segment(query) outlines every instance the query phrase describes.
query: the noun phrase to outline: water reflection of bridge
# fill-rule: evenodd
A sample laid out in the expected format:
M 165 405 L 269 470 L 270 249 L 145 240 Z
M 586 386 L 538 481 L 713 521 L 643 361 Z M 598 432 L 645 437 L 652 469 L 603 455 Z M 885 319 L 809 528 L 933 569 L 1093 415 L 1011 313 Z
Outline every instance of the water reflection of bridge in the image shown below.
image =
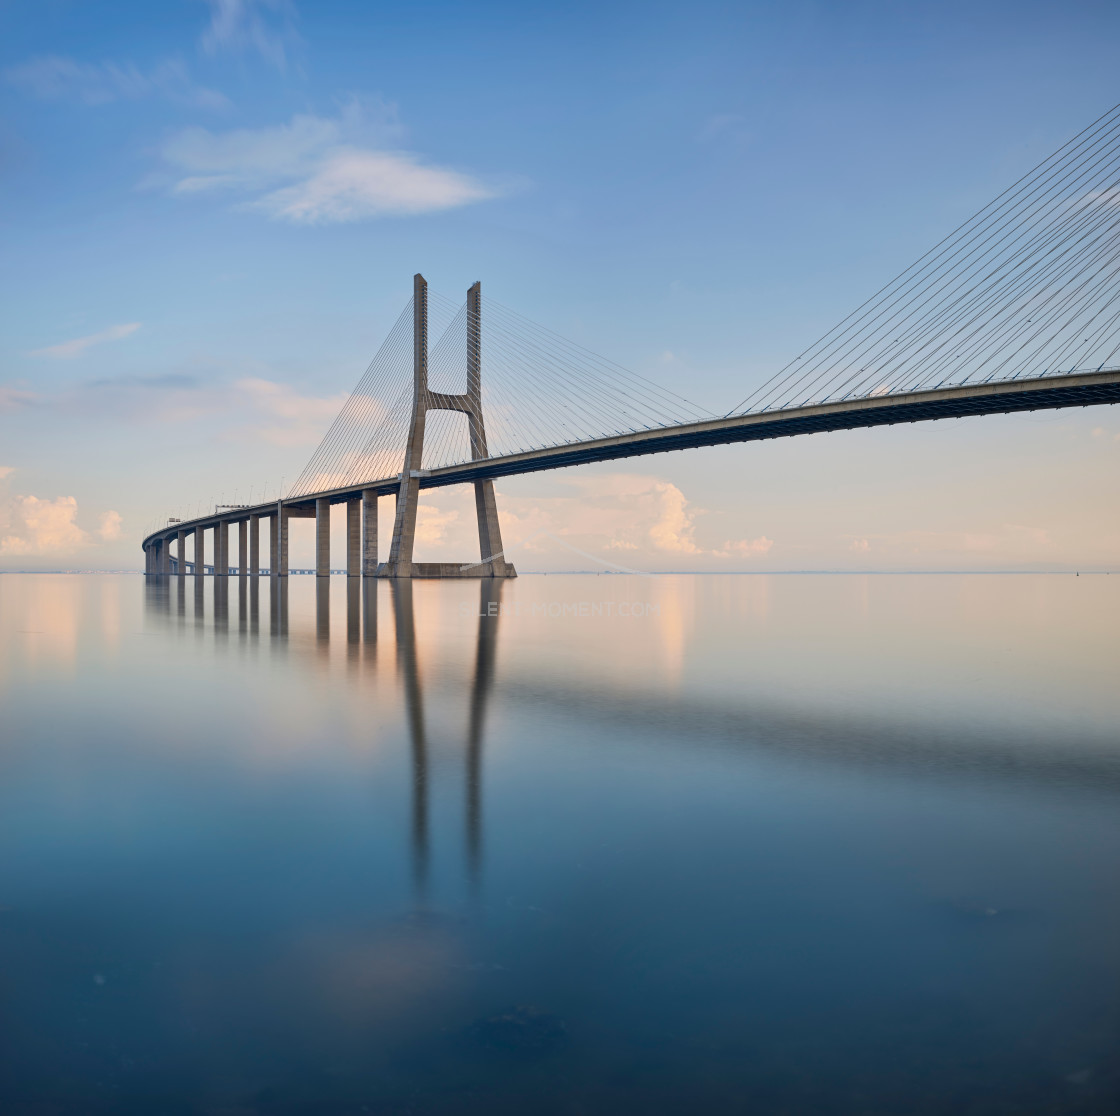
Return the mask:
M 768 698 L 665 691 L 655 686 L 621 686 L 609 679 L 550 672 L 547 677 L 523 665 L 501 673 L 500 701 L 512 713 L 556 715 L 579 721 L 581 733 L 608 740 L 640 737 L 643 746 L 767 759 L 798 767 L 836 766 L 876 777 L 991 784 L 1029 784 L 1047 792 L 1120 795 L 1120 766 L 1114 736 L 1085 731 L 1063 736 L 1058 748 L 1045 724 L 1032 734 L 1021 725 L 1003 728 L 956 719 L 890 717 L 881 710 L 829 708 Z M 238 639 L 302 651 L 335 664 L 340 646 L 358 676 L 389 671 L 397 678 L 406 722 L 409 759 L 410 851 L 416 895 L 423 902 L 430 875 L 433 736 L 425 700 L 425 661 L 432 648 L 419 636 L 412 580 L 317 579 L 312 627 L 289 623 L 289 583 L 285 578 L 220 577 L 147 579 L 148 609 L 221 641 Z M 502 579 L 480 579 L 475 638 L 463 663 L 467 683 L 461 732 L 464 793 L 463 849 L 470 881 L 481 882 L 484 849 L 483 774 L 488 714 L 499 684 L 496 665 L 502 599 L 516 590 Z M 379 644 L 378 593 L 392 614 L 393 639 Z M 331 592 L 344 593 L 344 623 L 332 626 Z M 458 603 L 473 587 L 446 586 Z M 382 710 L 382 720 L 392 720 L 392 710 Z
M 146 598 L 149 609 L 206 628 L 205 586 L 212 585 L 212 627 L 215 638 L 268 639 L 291 643 L 289 585 L 285 579 L 217 576 L 207 581 L 201 578 L 148 581 Z M 424 898 L 430 870 L 430 740 L 425 708 L 423 667 L 418 645 L 412 581 L 403 579 L 389 583 L 389 598 L 393 620 L 396 667 L 402 689 L 409 734 L 411 781 L 411 839 L 412 869 L 418 898 Z M 496 651 L 504 582 L 497 579 L 479 580 L 478 625 L 472 678 L 465 722 L 465 819 L 463 839 L 468 876 L 473 887 L 481 879 L 483 842 L 482 769 L 486 716 L 494 681 Z M 366 665 L 375 666 L 378 640 L 378 581 L 346 578 L 345 585 L 345 644 L 350 660 L 358 661 L 364 649 Z M 314 646 L 320 654 L 329 655 L 332 640 L 330 579 L 318 579 L 315 585 Z

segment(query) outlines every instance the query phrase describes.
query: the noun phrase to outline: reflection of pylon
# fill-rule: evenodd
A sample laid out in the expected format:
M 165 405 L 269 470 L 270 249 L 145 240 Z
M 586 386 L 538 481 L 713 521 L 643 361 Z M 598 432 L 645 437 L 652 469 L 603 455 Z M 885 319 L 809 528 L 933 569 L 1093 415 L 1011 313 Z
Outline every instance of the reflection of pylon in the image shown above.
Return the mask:
M 395 520 L 389 559 L 377 568 L 378 577 L 516 577 L 515 568 L 504 559 L 493 481 L 488 479 L 474 482 L 481 562 L 467 567 L 457 563 L 414 563 L 413 554 L 427 410 L 451 410 L 467 415 L 472 461 L 488 458 L 481 394 L 481 295 L 478 281 L 469 289 L 467 299 L 467 391 L 463 394 L 434 393 L 428 389 L 428 315 L 427 284 L 421 274 L 414 275 L 414 384 L 413 407 L 397 499 Z

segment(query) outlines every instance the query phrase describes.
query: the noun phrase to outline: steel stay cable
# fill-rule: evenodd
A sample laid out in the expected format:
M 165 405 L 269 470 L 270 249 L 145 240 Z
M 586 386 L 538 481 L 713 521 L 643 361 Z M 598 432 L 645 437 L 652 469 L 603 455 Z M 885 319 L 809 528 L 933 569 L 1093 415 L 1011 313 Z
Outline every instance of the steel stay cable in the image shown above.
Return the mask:
M 996 241 L 992 248 L 988 248 L 964 270 L 941 274 L 924 286 L 914 288 L 908 299 L 884 320 L 880 320 L 892 304 L 887 304 L 838 351 L 841 339 L 837 339 L 814 357 L 814 363 L 801 372 L 799 381 L 784 380 L 783 394 L 800 385 L 800 381 L 815 374 L 818 380 L 829 371 L 828 367 L 821 368 L 824 360 L 836 361 L 853 352 L 857 345 L 861 345 L 864 351 L 884 342 L 886 337 L 900 331 L 896 322 L 903 311 L 921 300 L 919 313 L 931 313 L 925 308 L 930 300 L 948 289 L 932 310 L 959 291 L 982 267 L 999 268 L 1006 259 L 1007 246 L 1022 238 L 1032 229 L 1041 224 L 1049 213 L 1068 204 L 1069 181 L 1067 176 L 1048 192 L 1063 191 L 1059 197 L 1046 197 L 1033 208 L 1029 222 L 1024 222 L 1020 216 L 1019 232 L 1010 240 Z M 993 229 L 983 227 L 975 235 L 986 232 L 982 245 L 991 242 L 996 234 L 1006 228 L 1014 214 L 1009 214 L 1004 221 Z M 946 264 L 959 252 L 959 248 L 947 257 Z M 1104 159 L 1103 155 L 1089 170 L 1095 169 Z M 966 255 L 966 259 L 977 252 L 975 248 Z M 1079 186 L 1078 192 L 1083 194 L 1086 186 Z M 1088 172 L 1082 171 L 1078 174 L 1083 178 Z
M 829 339 L 841 336 L 853 326 L 847 324 L 854 318 L 861 320 L 892 291 L 913 281 L 945 252 L 951 244 L 956 243 L 969 227 L 984 228 L 984 222 L 990 223 L 1007 202 L 995 205 L 1012 191 L 1021 192 L 1022 184 L 1032 179 L 1055 160 L 1059 155 L 1102 121 L 1113 115 L 1120 108 L 1118 104 L 1038 165 L 935 245 L 922 257 L 881 288 L 811 345 L 756 388 L 726 414 L 730 415 L 743 411 L 746 405 L 755 401 L 762 393 L 779 389 L 790 371 L 800 361 L 812 356 L 824 347 L 838 342 Z

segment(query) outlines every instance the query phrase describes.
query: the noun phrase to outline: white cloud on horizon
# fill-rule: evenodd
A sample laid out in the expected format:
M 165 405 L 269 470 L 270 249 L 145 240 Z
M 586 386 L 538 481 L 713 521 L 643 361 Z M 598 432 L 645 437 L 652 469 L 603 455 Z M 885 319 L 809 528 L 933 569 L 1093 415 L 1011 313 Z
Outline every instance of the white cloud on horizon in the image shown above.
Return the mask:
M 96 106 L 123 100 L 138 100 L 151 95 L 160 95 L 178 103 L 213 110 L 227 108 L 230 102 L 222 93 L 192 83 L 186 64 L 178 59 L 166 59 L 145 72 L 132 63 L 120 64 L 110 61 L 93 64 L 55 55 L 33 57 L 25 63 L 4 70 L 4 78 L 8 83 L 42 100 L 77 100 L 87 105 Z
M 394 106 L 382 102 L 353 99 L 333 118 L 297 113 L 288 124 L 218 133 L 199 127 L 185 128 L 169 138 L 161 151 L 165 163 L 175 176 L 170 192 L 183 196 L 227 190 L 250 196 L 243 204 L 274 219 L 300 224 L 340 223 L 389 215 L 411 215 L 454 208 L 493 197 L 498 191 L 466 173 L 424 163 L 417 154 L 386 145 L 401 136 Z
M 31 495 L 15 495 L 0 503 L 0 556 L 33 556 L 51 554 L 68 554 L 96 545 L 98 541 L 112 541 L 120 536 L 121 516 L 115 510 L 102 513 L 97 531 L 91 534 L 77 524 L 78 504 L 73 496 L 62 496 L 51 500 Z
M 98 333 L 32 351 L 29 355 L 66 359 L 77 357 L 89 347 L 110 341 L 123 339 L 131 335 L 141 328 L 141 323 L 135 322 L 113 326 Z
M 697 561 L 755 558 L 769 553 L 775 542 L 764 535 L 754 539 L 728 540 L 718 547 L 705 547 L 696 538 L 696 522 L 705 510 L 692 507 L 685 493 L 674 484 L 654 475 L 625 473 L 558 478 L 558 483 L 575 490 L 574 496 L 556 496 L 542 499 L 502 496 L 502 517 L 510 521 L 504 533 L 511 549 L 524 540 L 528 551 L 542 551 L 549 548 L 547 539 L 536 537 L 548 534 L 575 541 L 590 553 L 627 552 L 640 564 L 640 553 L 655 561 L 667 555 Z

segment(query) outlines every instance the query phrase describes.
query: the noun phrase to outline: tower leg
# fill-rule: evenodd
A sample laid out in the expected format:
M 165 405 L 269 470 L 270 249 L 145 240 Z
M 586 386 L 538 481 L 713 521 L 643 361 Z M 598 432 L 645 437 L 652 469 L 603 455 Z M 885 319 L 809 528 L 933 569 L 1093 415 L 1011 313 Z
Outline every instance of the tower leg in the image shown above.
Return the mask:
M 412 577 L 416 518 L 419 493 L 419 480 L 407 472 L 402 476 L 401 485 L 396 500 L 396 511 L 389 560 L 380 572 L 382 576 L 399 577 Z
M 504 549 L 500 531 L 493 481 L 488 479 L 474 483 L 476 508 L 481 560 L 489 562 L 491 575 L 495 577 L 503 577 L 510 576 L 505 559 L 502 555 Z

